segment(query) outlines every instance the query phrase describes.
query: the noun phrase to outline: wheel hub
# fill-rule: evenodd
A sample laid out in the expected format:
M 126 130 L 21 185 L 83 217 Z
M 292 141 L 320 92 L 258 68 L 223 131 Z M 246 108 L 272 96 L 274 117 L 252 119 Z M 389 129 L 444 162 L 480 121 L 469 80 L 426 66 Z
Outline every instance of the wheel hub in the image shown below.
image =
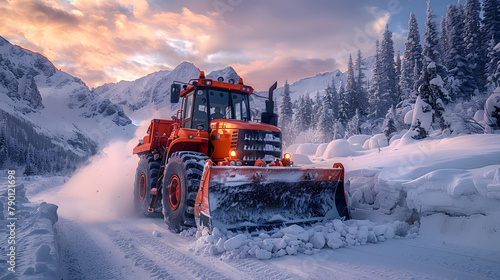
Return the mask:
M 168 197 L 169 205 L 172 210 L 176 210 L 179 207 L 181 198 L 181 185 L 179 177 L 176 175 L 172 175 L 169 182 L 168 189 Z
M 139 180 L 138 193 L 138 197 L 140 201 L 143 201 L 145 199 L 146 193 L 146 178 L 144 173 L 142 173 Z

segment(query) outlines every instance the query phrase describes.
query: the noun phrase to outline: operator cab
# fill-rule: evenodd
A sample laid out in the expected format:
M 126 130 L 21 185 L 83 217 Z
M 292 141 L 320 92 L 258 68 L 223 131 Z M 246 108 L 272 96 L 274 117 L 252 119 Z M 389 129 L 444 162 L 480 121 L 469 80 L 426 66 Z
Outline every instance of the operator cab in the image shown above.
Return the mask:
M 194 91 L 186 95 L 183 111 L 184 128 L 188 128 L 208 131 L 210 121 L 214 119 L 228 119 L 248 121 L 250 118 L 248 94 L 214 88 L 197 87 Z
M 179 82 L 172 84 L 171 89 L 171 104 L 179 103 L 179 97 L 183 97 L 182 114 L 181 118 L 183 121 L 181 126 L 186 128 L 209 131 L 209 125 L 211 120 L 218 119 L 225 119 L 250 121 L 249 95 L 253 92 L 253 87 L 244 85 L 242 79 L 236 85 L 232 79 L 226 84 L 221 76 L 216 82 L 210 79 L 206 79 L 203 71 L 201 71 L 199 79 L 193 79 L 181 89 Z

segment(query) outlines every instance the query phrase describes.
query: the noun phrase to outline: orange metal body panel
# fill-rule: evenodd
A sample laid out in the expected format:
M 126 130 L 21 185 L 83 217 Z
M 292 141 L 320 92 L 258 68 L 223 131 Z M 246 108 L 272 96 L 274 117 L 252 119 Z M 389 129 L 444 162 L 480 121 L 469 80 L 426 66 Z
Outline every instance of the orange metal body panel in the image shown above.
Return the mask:
M 204 154 L 208 154 L 208 148 L 209 136 L 208 132 L 192 129 L 188 129 L 182 128 L 175 130 L 172 134 L 172 141 L 169 143 L 166 154 L 168 159 L 170 154 L 171 154 L 177 151 L 196 151 Z
M 170 136 L 172 132 L 173 126 L 176 122 L 168 120 L 157 119 L 153 119 L 148 129 L 148 133 L 143 139 L 143 143 L 136 146 L 133 150 L 133 154 L 139 154 L 148 152 L 153 151 L 158 151 L 162 149 L 167 143 Z
M 140 154 L 164 150 L 167 148 L 168 155 L 176 151 L 197 151 L 206 154 L 208 153 L 208 140 L 209 134 L 205 131 L 200 131 L 192 129 L 179 128 L 178 123 L 174 121 L 157 119 L 153 119 L 148 129 L 149 133 L 143 139 L 143 144 L 138 144 L 133 150 L 133 154 Z

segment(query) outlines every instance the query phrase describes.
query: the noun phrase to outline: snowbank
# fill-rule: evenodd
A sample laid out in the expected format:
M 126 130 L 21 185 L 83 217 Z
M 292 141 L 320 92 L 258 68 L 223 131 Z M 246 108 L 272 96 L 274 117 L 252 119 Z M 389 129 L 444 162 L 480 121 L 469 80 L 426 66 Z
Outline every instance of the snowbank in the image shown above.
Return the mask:
M 311 160 L 310 160 L 309 156 L 313 156 L 315 155 L 318 148 L 319 144 L 307 143 L 303 143 L 305 144 L 295 145 L 297 144 L 292 145 L 290 149 L 286 150 L 291 154 L 292 161 L 296 164 L 312 164 Z
M 460 136 L 442 139 L 415 140 L 405 143 L 397 143 L 382 149 L 380 153 L 365 153 L 351 158 L 343 163 L 346 169 L 346 177 L 350 182 L 350 189 L 352 212 L 353 217 L 357 219 L 368 219 L 374 222 L 378 222 L 399 220 L 409 222 L 420 220 L 423 226 L 426 222 L 435 221 L 434 215 L 444 215 L 457 224 L 469 224 L 474 217 L 474 225 L 479 227 L 474 232 L 482 232 L 482 236 L 491 235 L 490 241 L 500 237 L 500 224 L 497 220 L 500 213 L 500 135 L 488 134 Z M 500 250 L 500 243 L 490 243 L 490 245 Z M 332 160 L 324 163 L 326 165 L 333 164 Z M 462 241 L 472 242 L 465 237 Z
M 0 186 L 0 223 L 2 229 L 9 229 L 10 233 L 9 236 L 14 236 L 15 244 L 11 240 L 7 248 L 7 235 L 2 235 L 2 244 L 5 244 L 5 252 L 0 257 L 0 279 L 7 279 L 31 278 L 42 279 L 57 279 L 59 274 L 58 269 L 58 261 L 59 257 L 56 249 L 55 232 L 54 225 L 58 219 L 57 210 L 58 206 L 44 202 L 40 203 L 32 203 L 26 198 L 24 184 L 18 184 L 15 188 L 15 208 L 14 215 L 9 215 L 11 210 L 8 207 L 9 196 L 7 192 L 7 184 Z M 15 259 L 9 256 L 7 249 L 11 246 L 15 246 Z M 14 272 L 8 270 L 15 263 Z M 14 216 L 17 220 L 9 220 L 8 218 Z M 14 221 L 15 227 L 11 227 Z
M 304 144 L 299 145 L 295 152 L 295 154 L 301 154 L 309 156 L 310 155 L 315 155 L 319 144 L 306 143 Z
M 355 151 L 359 151 L 363 150 L 363 145 L 367 140 L 371 138 L 371 136 L 367 135 L 354 135 L 348 138 L 350 139 L 347 140 L 350 144 L 352 150 Z
M 263 260 L 290 255 L 304 254 L 308 255 L 313 254 L 324 248 L 336 249 L 349 246 L 381 242 L 388 239 L 408 237 L 413 238 L 418 230 L 418 224 L 410 225 L 404 222 L 397 221 L 393 223 L 378 224 L 365 220 L 351 220 L 347 221 L 335 220 L 308 226 L 294 225 L 282 228 L 274 233 L 267 232 L 255 233 L 236 233 L 214 228 L 212 235 L 205 231 L 196 233 L 198 238 L 196 243 L 190 250 L 198 254 L 215 255 L 220 255 L 222 260 L 229 260 L 250 257 Z
M 346 140 L 342 139 L 337 139 L 329 143 L 323 155 L 323 159 L 330 159 L 336 157 L 345 157 L 357 155 L 357 153 L 351 149 L 350 143 Z
M 393 135 L 389 141 L 389 145 L 397 145 L 402 137 L 406 134 L 408 130 L 406 129 Z
M 301 164 L 299 165 L 306 164 L 312 164 L 312 162 L 308 156 L 303 154 L 291 154 L 291 160 L 293 161 L 294 165 Z
M 379 149 L 388 146 L 388 140 L 385 134 L 376 134 L 364 142 L 362 148 L 366 150 L 375 149 Z
M 284 152 L 282 153 L 286 153 L 295 154 L 297 150 L 300 145 L 301 144 L 293 144 L 282 151 Z
M 317 149 L 316 154 L 313 156 L 318 157 L 322 157 L 328 146 L 328 143 L 323 143 L 319 145 Z

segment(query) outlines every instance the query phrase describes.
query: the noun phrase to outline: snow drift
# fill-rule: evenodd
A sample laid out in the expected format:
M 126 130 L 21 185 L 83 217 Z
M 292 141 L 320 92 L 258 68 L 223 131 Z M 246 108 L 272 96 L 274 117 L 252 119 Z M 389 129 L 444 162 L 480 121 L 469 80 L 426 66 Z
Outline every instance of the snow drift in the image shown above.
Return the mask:
M 15 279 L 19 275 L 23 275 L 23 278 L 50 279 L 58 278 L 58 265 L 59 257 L 56 250 L 54 225 L 58 220 L 57 210 L 59 206 L 45 202 L 39 203 L 33 203 L 28 200 L 25 195 L 26 191 L 24 184 L 21 183 L 16 185 L 15 214 L 16 217 L 14 233 L 15 239 L 15 244 L 10 244 L 16 247 L 15 273 L 8 270 L 11 265 L 4 254 L 0 258 L 0 279 Z M 0 187 L 0 224 L 7 234 L 7 225 L 10 221 L 6 219 L 8 212 L 4 211 L 4 205 L 7 206 L 8 198 L 6 184 Z M 7 235 L 2 234 L 2 249 L 7 247 Z

